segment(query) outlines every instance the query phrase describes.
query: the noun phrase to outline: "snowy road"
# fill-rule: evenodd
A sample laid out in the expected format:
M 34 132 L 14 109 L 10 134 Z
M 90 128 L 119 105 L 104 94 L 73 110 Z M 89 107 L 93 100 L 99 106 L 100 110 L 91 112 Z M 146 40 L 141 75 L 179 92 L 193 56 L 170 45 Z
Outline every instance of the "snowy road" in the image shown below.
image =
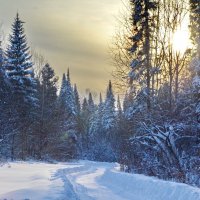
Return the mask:
M 153 178 L 151 178 L 141 175 L 128 174 L 119 172 L 117 164 L 101 163 L 85 161 L 81 161 L 76 163 L 69 163 L 49 164 L 32 162 L 34 163 L 24 163 L 20 162 L 16 163 L 11 163 L 11 167 L 3 166 L 0 170 L 0 200 L 6 199 L 9 200 L 62 200 L 200 200 L 200 189 L 185 185 L 171 182 L 163 181 Z

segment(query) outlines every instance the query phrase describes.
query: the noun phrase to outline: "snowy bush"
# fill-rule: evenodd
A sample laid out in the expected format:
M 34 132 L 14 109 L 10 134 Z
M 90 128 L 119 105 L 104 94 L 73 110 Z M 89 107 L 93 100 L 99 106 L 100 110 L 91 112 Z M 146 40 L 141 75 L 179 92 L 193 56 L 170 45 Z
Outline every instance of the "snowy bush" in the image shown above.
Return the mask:
M 174 128 L 171 124 L 166 124 L 163 126 L 151 125 L 150 127 L 143 123 L 144 134 L 139 135 L 135 136 L 130 139 L 130 149 L 128 151 L 126 160 L 124 161 L 125 169 L 128 169 L 128 171 L 145 174 L 151 176 L 156 176 L 163 179 L 169 179 L 187 183 L 196 185 L 200 186 L 199 179 L 200 181 L 200 159 L 199 155 L 200 151 L 200 138 L 193 136 L 181 136 L 175 132 Z

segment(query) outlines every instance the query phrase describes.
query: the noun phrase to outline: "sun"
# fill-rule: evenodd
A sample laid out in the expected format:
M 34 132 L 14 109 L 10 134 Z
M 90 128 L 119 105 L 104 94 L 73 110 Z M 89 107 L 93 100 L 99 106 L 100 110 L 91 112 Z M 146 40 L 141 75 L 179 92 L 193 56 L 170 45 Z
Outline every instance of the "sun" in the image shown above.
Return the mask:
M 190 41 L 189 36 L 190 38 L 189 34 L 189 30 L 185 30 L 187 29 L 183 30 L 180 29 L 176 31 L 173 36 L 173 48 L 175 52 L 177 52 L 184 53 L 190 45 Z

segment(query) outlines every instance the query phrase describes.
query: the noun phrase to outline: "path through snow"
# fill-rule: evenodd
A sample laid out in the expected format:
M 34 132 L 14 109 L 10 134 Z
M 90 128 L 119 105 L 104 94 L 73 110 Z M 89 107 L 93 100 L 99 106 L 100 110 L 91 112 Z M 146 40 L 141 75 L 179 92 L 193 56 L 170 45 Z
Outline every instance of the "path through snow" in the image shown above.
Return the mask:
M 21 162 L 11 163 L 11 167 L 3 166 L 0 170 L 0 200 L 6 199 L 9 200 L 55 200 L 200 200 L 200 189 L 183 184 L 180 184 L 172 182 L 162 181 L 155 178 L 151 178 L 141 175 L 130 174 L 119 172 L 119 166 L 116 164 L 92 162 L 88 161 L 82 161 L 75 163 L 65 163 L 51 164 L 32 162 L 34 163 L 27 163 Z

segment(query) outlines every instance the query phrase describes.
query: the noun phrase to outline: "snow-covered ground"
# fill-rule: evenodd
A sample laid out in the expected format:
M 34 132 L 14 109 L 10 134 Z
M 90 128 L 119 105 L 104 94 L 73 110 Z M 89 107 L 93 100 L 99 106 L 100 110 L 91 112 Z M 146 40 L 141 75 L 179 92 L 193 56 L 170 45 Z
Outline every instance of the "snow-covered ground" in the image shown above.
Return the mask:
M 200 189 L 183 184 L 180 184 L 172 182 L 163 181 L 153 178 L 151 178 L 141 175 L 130 174 L 119 172 L 119 166 L 116 164 L 92 162 L 88 161 L 81 161 L 74 163 L 64 163 L 52 164 L 32 162 L 27 163 L 23 162 L 17 162 L 6 165 L 0 168 L 0 200 L 8 199 L 9 200 L 51 200 L 200 200 Z

